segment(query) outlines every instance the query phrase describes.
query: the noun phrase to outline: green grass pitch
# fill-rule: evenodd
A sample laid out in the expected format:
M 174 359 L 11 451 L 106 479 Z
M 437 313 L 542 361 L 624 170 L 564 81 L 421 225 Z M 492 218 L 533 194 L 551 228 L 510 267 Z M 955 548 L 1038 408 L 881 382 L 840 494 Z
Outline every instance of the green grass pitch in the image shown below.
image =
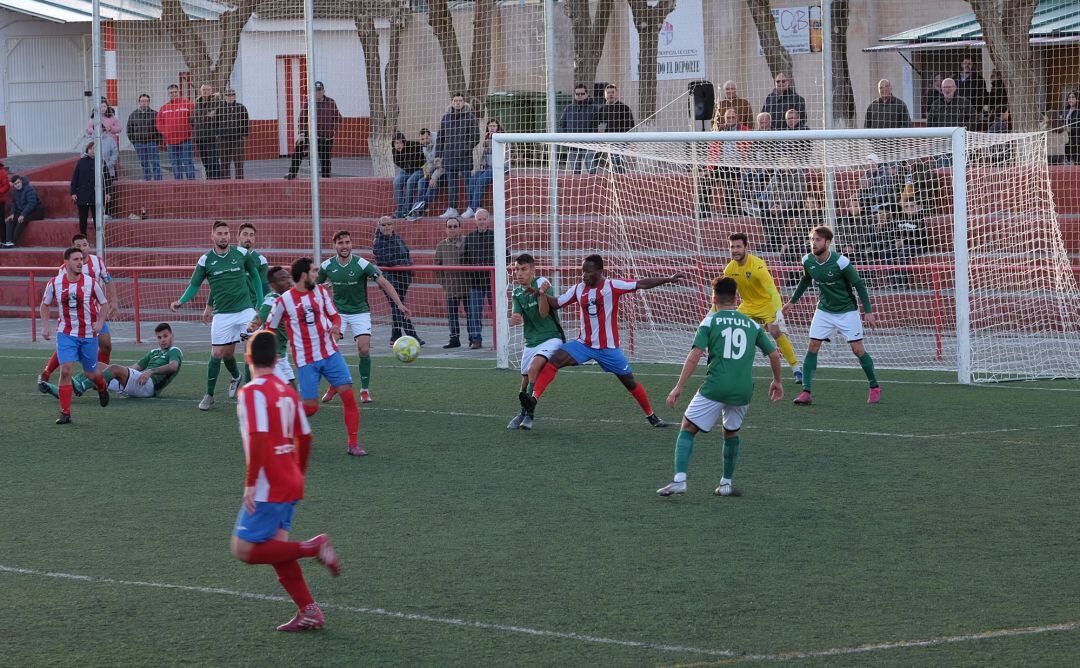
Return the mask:
M 329 623 L 324 631 L 290 636 L 272 630 L 294 612 L 268 566 L 246 566 L 229 556 L 228 540 L 242 491 L 243 459 L 233 406 L 219 381 L 219 404 L 207 414 L 195 409 L 204 387 L 205 354 L 189 349 L 188 363 L 161 400 L 115 400 L 103 410 L 92 395 L 75 400 L 73 426 L 55 426 L 56 402 L 33 389 L 42 352 L 0 350 L 2 518 L 0 522 L 0 665 L 653 666 L 795 659 L 807 665 L 1073 665 L 1080 654 L 1080 437 L 1080 386 L 1070 381 L 960 388 L 942 374 L 881 371 L 883 403 L 869 407 L 859 371 L 820 370 L 812 408 L 791 405 L 797 386 L 785 377 L 786 399 L 770 405 L 761 368 L 735 479 L 745 496 L 726 500 L 711 495 L 721 472 L 722 437 L 716 433 L 697 437 L 686 496 L 661 500 L 654 491 L 670 480 L 676 428 L 650 429 L 629 394 L 612 378 L 588 368 L 561 372 L 541 402 L 532 433 L 504 430 L 517 408 L 517 374 L 477 362 L 422 359 L 412 366 L 376 359 L 373 404 L 362 408 L 362 438 L 372 457 L 346 457 L 340 403 L 325 407 L 312 419 L 316 439 L 306 498 L 298 512 L 293 537 L 329 532 L 343 557 L 343 575 L 335 580 L 312 559 L 303 568 Z M 679 414 L 662 405 L 678 371 L 675 366 L 639 365 L 636 369 L 661 417 L 676 422 Z M 1037 626 L 1027 635 L 965 636 Z M 135 352 L 119 352 L 117 362 L 135 361 Z

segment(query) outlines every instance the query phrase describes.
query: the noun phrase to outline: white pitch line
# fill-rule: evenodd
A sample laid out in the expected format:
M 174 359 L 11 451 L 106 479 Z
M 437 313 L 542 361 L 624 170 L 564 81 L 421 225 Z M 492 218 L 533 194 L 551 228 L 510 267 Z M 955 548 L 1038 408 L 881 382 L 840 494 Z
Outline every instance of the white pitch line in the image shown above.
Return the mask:
M 701 648 L 679 645 L 610 638 L 573 632 L 558 631 L 514 625 L 483 622 L 419 613 L 408 613 L 378 608 L 319 602 L 319 606 L 323 609 L 357 614 L 372 615 L 408 621 L 416 621 L 490 631 L 495 631 L 541 637 L 546 637 L 655 651 L 719 657 L 738 657 L 738 653 L 728 650 Z M 4 565 L 0 565 L 0 572 L 96 584 L 130 586 L 219 595 L 258 601 L 292 603 L 286 596 L 262 594 L 229 589 L 146 581 L 132 581 L 69 573 L 37 570 Z

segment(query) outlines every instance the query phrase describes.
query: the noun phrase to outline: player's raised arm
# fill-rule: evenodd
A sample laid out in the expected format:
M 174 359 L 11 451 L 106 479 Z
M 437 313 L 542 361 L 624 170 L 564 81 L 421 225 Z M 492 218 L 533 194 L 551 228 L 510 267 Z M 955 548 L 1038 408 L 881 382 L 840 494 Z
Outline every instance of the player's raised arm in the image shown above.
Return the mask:
M 638 279 L 636 282 L 637 289 L 650 289 L 661 286 L 666 284 L 679 283 L 686 279 L 686 275 L 681 272 L 677 272 L 669 277 L 653 277 Z
M 551 284 L 547 279 L 544 279 L 538 286 L 539 289 L 543 298 L 538 300 L 538 311 L 541 317 L 548 317 L 550 314 L 552 309 L 551 302 L 547 299 L 550 297 L 554 297 L 554 290 Z
M 698 365 L 705 351 L 695 346 L 688 353 L 679 377 L 676 384 L 669 394 L 667 398 L 666 402 L 669 407 L 674 408 L 681 394 L 686 383 L 692 375 L 695 369 Z
M 205 267 L 203 263 L 203 259 L 200 259 L 199 264 L 197 264 L 190 279 L 188 287 L 182 296 L 177 300 L 170 304 L 170 310 L 174 312 L 182 305 L 191 300 L 198 292 L 202 283 L 206 277 Z

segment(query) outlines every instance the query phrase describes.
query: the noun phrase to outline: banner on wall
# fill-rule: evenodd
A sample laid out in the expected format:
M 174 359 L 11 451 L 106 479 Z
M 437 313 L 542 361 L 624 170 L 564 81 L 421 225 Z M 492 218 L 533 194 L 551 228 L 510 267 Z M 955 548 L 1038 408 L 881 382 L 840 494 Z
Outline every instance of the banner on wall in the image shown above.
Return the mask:
M 819 4 L 809 6 L 796 6 L 780 8 L 772 8 L 772 12 L 781 45 L 792 55 L 818 53 L 822 51 L 823 38 L 822 29 L 822 12 Z M 758 53 L 763 55 L 763 50 L 759 42 Z
M 705 57 L 702 0 L 680 0 L 673 11 L 669 14 L 656 38 L 658 41 L 657 80 L 700 79 L 705 78 Z M 630 26 L 629 39 L 632 81 L 639 81 L 639 62 L 640 46 L 639 37 L 631 12 L 629 18 Z

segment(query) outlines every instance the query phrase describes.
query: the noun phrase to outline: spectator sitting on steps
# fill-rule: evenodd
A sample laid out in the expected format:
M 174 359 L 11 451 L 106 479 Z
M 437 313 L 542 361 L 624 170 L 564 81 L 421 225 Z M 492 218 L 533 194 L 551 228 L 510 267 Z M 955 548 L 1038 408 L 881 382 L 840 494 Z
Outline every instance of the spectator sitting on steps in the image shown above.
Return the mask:
M 3 247 L 14 247 L 19 238 L 30 222 L 43 219 L 45 214 L 44 207 L 35 189 L 26 177 L 13 174 L 10 178 L 10 186 L 12 190 L 13 200 L 12 212 L 5 220 L 3 225 L 4 230 Z

